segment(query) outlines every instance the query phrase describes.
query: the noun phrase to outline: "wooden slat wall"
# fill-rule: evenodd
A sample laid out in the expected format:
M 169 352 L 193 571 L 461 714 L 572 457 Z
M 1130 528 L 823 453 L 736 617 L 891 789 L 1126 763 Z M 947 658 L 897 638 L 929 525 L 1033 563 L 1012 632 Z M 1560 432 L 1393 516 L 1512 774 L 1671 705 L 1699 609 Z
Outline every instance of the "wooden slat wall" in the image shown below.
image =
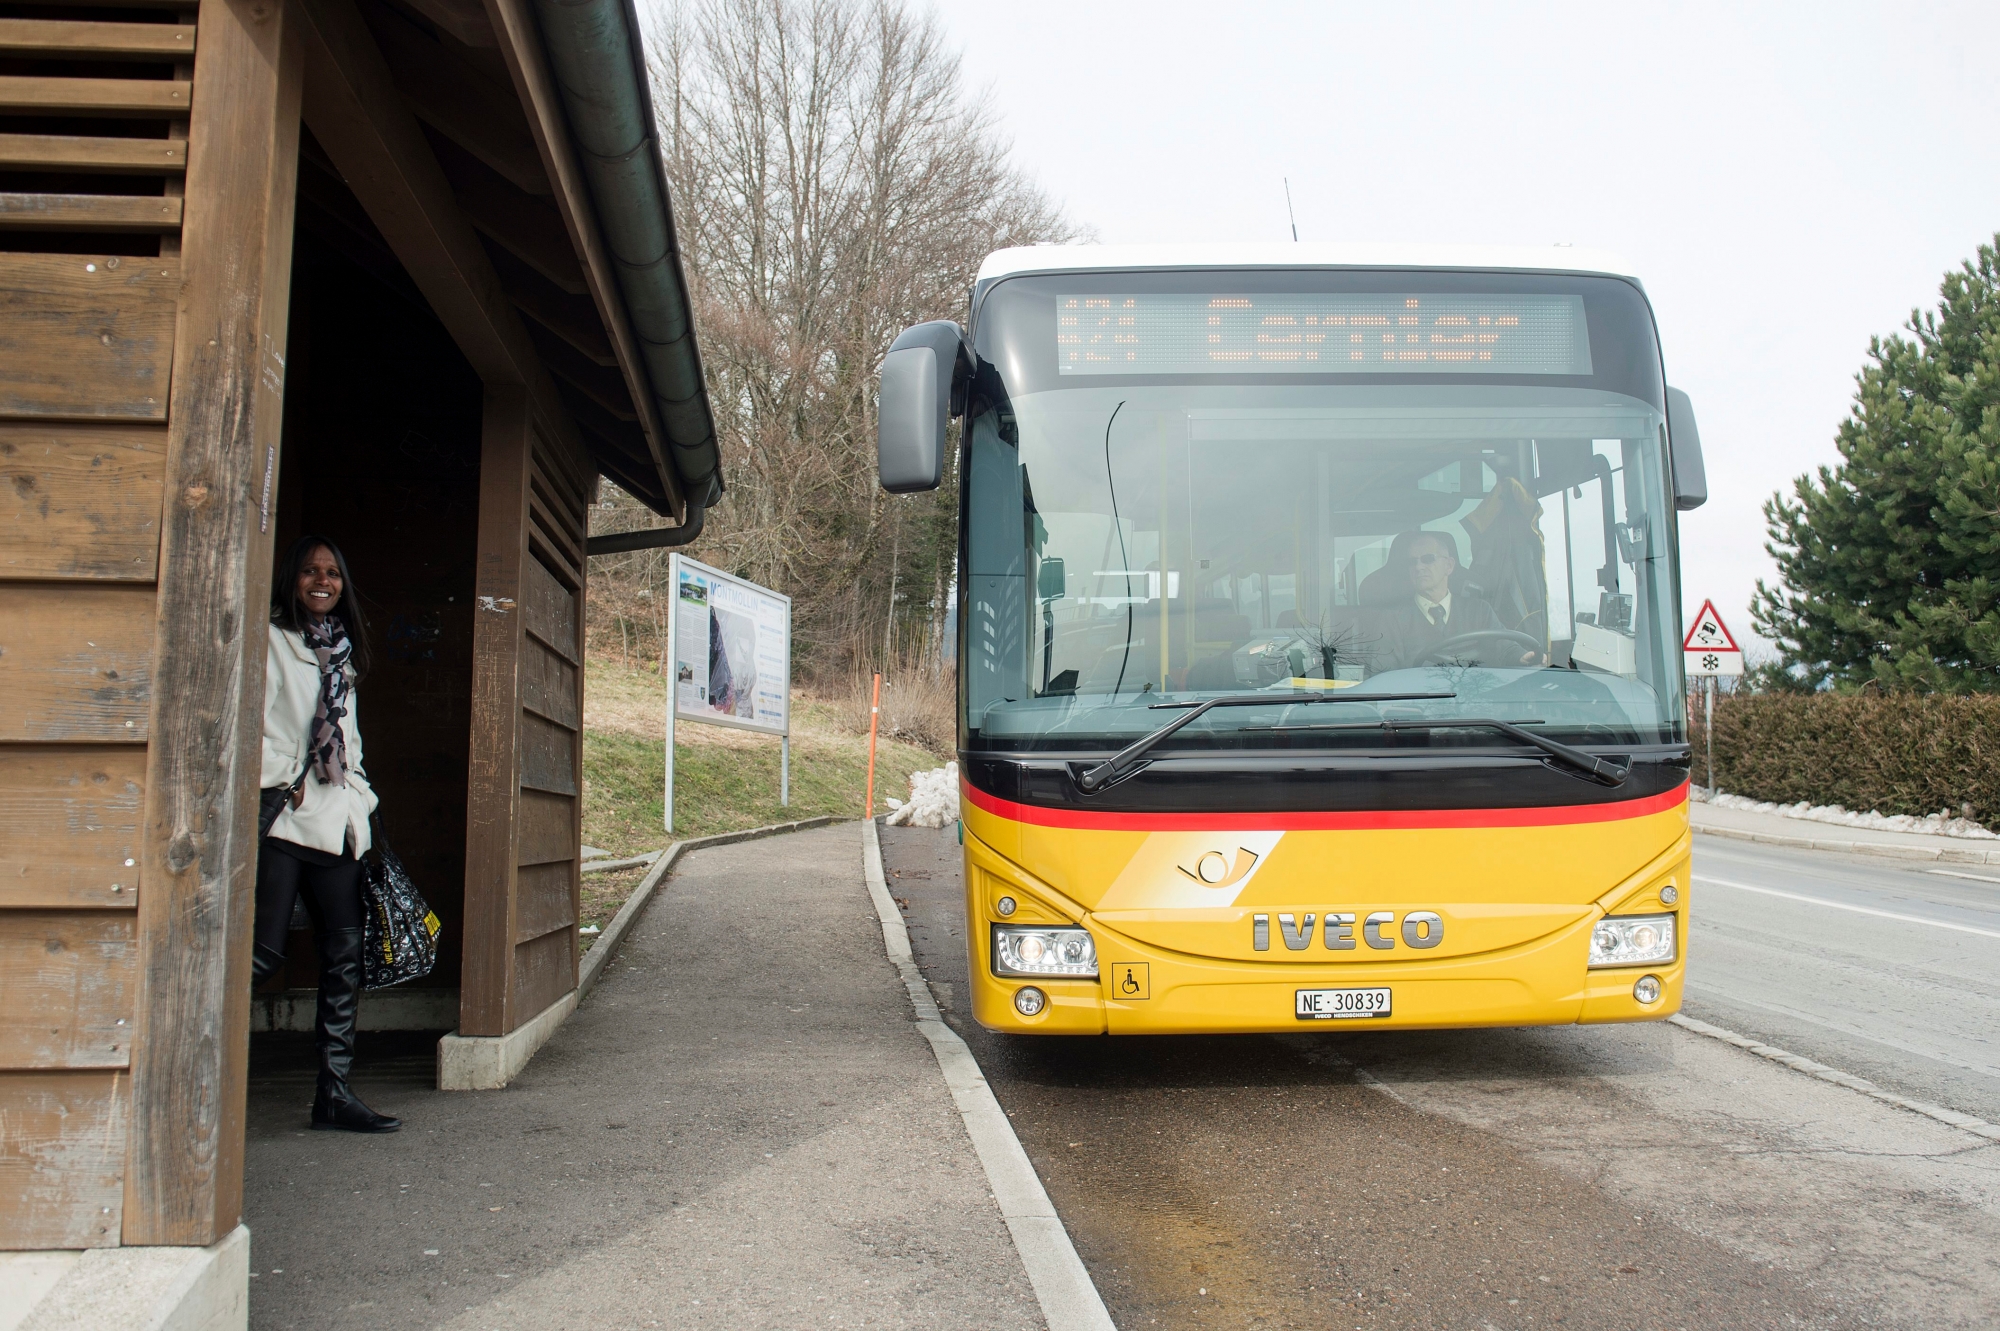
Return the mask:
M 299 65 L 282 41 L 285 6 L 262 0 L 106 0 L 67 20 L 44 6 L 0 6 L 0 522 L 0 1249 L 212 1242 L 238 1222 L 247 980 L 239 961 L 247 919 L 250 763 L 261 647 L 251 634 L 269 552 L 258 479 L 273 465 L 283 374 Z M 178 326 L 204 330 L 177 346 Z
M 0 270 L 0 1249 L 117 1245 L 125 1232 L 134 1045 L 138 1033 L 146 789 L 171 376 L 181 296 L 180 227 L 196 32 L 195 3 L 119 10 L 114 0 L 82 21 L 0 16 Z
M 580 916 L 582 607 L 587 500 L 581 469 L 556 445 L 538 435 L 531 456 L 522 609 L 525 633 L 519 737 L 522 825 L 518 860 L 515 950 L 511 998 L 518 1025 L 574 989 L 577 975 L 577 924 Z
M 0 1085 L 0 1226 L 9 1249 L 84 1248 L 118 1245 L 123 1221 L 123 1176 L 131 1079 L 122 1069 L 81 1071 L 9 1070 Z
M 129 1065 L 136 958 L 133 914 L 127 911 L 35 912 L 12 910 L 0 913 L 0 989 L 8 998 L 0 1007 L 0 1068 L 122 1068 Z
M 153 644 L 155 596 L 152 586 L 75 580 L 59 582 L 0 583 L 0 742 L 141 742 L 146 739 Z
M 500 1035 L 517 1028 L 575 987 L 580 899 L 583 538 L 587 511 L 588 463 L 569 454 L 510 406 L 488 407 L 489 441 L 482 477 L 480 664 L 475 680 L 473 790 L 468 810 L 467 947 L 461 994 L 461 1032 Z M 479 828 L 496 827 L 504 807 L 509 817 L 504 863 L 491 861 L 500 836 Z M 493 653 L 508 657 L 504 671 Z
M 0 745 L 0 919 L 12 910 L 81 909 L 130 910 L 136 900 L 145 751 L 135 744 Z
M 164 429 L 148 426 L 93 426 L 0 420 L 0 578 L 123 580 L 151 584 L 156 576 L 166 439 Z M 29 394 L 9 395 L 4 382 L 10 363 L 0 346 L 0 411 L 20 416 L 36 409 Z M 12 323 L 9 311 L 0 306 L 0 342 L 7 337 Z M 0 255 L 0 282 L 10 263 L 17 256 Z
M 179 262 L 141 257 L 52 255 L 17 253 L 0 256 L 0 412 L 46 419 L 165 421 Z M 138 199 L 135 204 L 172 204 L 177 226 L 180 200 Z M 17 223 L 32 209 L 10 214 L 0 202 L 0 215 Z

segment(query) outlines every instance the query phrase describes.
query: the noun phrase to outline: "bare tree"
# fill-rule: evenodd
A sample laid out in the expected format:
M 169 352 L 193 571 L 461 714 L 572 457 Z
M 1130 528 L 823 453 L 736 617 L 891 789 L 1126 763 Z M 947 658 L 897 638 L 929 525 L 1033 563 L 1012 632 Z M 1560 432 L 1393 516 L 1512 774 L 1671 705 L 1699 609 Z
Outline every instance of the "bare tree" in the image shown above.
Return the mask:
M 695 554 L 793 595 L 799 653 L 807 668 L 836 672 L 898 640 L 936 643 L 955 550 L 955 477 L 937 495 L 884 497 L 874 479 L 875 389 L 880 360 L 900 328 L 929 318 L 963 317 L 968 289 L 981 258 L 996 247 L 1071 239 L 1077 230 L 1010 158 L 987 101 L 966 91 L 958 58 L 934 18 L 895 0 L 692 0 L 657 10 L 651 66 L 661 133 L 730 488 Z M 592 569 L 608 613 L 650 619 L 634 601 L 654 556 Z M 627 525 L 616 512 L 598 514 L 601 531 Z M 897 602 L 914 633 L 887 623 Z

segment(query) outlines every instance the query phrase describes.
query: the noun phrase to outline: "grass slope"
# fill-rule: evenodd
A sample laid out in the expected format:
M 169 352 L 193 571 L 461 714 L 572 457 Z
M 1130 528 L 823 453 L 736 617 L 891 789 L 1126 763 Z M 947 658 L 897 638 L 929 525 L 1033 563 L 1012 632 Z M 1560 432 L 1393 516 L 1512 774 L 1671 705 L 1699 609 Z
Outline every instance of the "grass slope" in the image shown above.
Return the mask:
M 676 748 L 676 820 L 672 838 L 663 831 L 663 771 L 661 737 L 665 692 L 656 673 L 593 663 L 587 666 L 584 749 L 584 841 L 621 857 L 660 848 L 673 841 L 828 814 L 851 818 L 861 817 L 866 780 L 867 737 L 844 730 L 834 706 L 801 697 L 794 698 L 790 805 L 779 805 L 779 741 L 775 738 L 702 725 L 679 725 Z M 907 798 L 909 774 L 941 766 L 945 759 L 910 743 L 882 740 L 877 747 L 876 810 L 882 812 L 884 795 Z

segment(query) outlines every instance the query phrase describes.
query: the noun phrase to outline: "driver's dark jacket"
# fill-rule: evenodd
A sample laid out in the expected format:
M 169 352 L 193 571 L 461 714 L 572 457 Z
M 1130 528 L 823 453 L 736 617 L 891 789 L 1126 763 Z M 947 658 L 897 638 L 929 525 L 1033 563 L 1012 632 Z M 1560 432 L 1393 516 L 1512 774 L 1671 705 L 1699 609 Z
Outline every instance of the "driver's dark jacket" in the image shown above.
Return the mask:
M 1398 606 L 1380 608 L 1375 626 L 1379 635 L 1374 664 L 1376 671 L 1416 666 L 1427 653 L 1448 640 L 1468 634 L 1505 631 L 1489 602 L 1477 597 L 1455 592 L 1451 597 L 1449 613 L 1443 625 L 1433 624 L 1411 597 Z M 1453 657 L 1497 659 L 1496 653 L 1504 650 L 1505 644 L 1490 639 L 1468 645 L 1464 653 L 1454 652 Z

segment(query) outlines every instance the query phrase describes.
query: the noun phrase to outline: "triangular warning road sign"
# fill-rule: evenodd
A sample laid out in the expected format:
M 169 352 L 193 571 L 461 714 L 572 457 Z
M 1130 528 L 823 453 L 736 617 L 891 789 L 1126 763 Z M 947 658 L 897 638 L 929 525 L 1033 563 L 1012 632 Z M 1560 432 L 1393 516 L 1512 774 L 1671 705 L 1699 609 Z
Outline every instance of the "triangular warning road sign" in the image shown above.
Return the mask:
M 1731 652 L 1740 654 L 1741 650 L 1714 607 L 1712 600 L 1705 600 L 1684 641 L 1684 652 Z

